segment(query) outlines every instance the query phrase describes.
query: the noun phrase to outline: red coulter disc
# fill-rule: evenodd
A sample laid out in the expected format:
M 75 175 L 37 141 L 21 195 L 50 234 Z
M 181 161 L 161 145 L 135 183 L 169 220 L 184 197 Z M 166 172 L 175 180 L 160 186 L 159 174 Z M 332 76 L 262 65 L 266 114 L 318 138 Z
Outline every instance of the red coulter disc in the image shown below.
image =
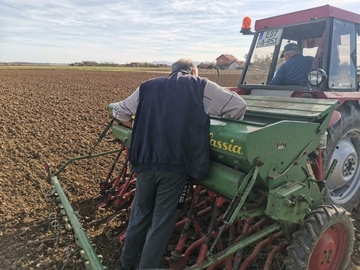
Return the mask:
M 337 270 L 339 266 L 344 255 L 346 244 L 346 240 L 347 238 L 344 229 L 339 225 L 335 224 L 327 229 L 321 236 L 318 241 L 313 251 L 309 264 L 309 270 Z

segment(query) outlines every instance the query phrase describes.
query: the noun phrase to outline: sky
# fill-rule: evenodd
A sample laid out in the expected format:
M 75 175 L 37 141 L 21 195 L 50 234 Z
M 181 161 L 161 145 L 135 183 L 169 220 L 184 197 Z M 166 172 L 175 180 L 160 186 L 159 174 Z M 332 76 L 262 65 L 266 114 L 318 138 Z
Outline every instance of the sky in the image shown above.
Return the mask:
M 126 0 L 0 0 L 0 62 L 70 63 L 83 61 L 110 62 L 123 64 L 133 62 L 147 62 L 162 61 L 173 62 L 181 58 L 189 58 L 197 62 L 213 62 L 222 54 L 231 54 L 240 60 L 245 60 L 244 56 L 250 47 L 252 36 L 245 36 L 239 33 L 243 17 L 251 16 L 253 28 L 255 20 L 328 4 L 360 14 L 360 7 L 359 0 L 324 1 L 320 0 L 304 0 L 300 1 L 288 0 L 267 1 L 247 0 Z

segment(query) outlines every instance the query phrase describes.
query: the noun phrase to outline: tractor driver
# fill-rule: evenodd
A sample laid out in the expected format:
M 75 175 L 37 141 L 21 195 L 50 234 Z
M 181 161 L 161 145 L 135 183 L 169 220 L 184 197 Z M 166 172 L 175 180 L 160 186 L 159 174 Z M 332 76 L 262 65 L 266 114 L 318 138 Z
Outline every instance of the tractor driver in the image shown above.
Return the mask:
M 311 69 L 315 57 L 309 56 L 303 56 L 300 51 L 300 49 L 298 45 L 294 43 L 288 43 L 285 47 L 280 57 L 285 59 L 286 63 L 280 66 L 280 67 L 273 79 L 269 83 L 269 85 L 292 85 L 307 86 L 307 76 Z
M 205 78 L 199 77 L 197 66 L 190 60 L 182 59 L 172 64 L 172 72 L 169 76 L 154 78 L 143 83 L 127 98 L 114 107 L 113 115 L 125 125 L 132 127 L 132 115 L 135 115 L 130 148 L 130 161 L 132 165 L 132 171 L 137 174 L 135 198 L 128 225 L 126 238 L 121 257 L 122 269 L 130 269 L 136 266 L 141 252 L 138 269 L 156 269 L 163 255 L 179 215 L 181 202 L 186 193 L 188 177 L 201 181 L 205 176 L 209 168 L 209 141 L 210 115 L 223 116 L 241 120 L 246 110 L 246 104 L 242 97 L 234 92 L 230 92 Z

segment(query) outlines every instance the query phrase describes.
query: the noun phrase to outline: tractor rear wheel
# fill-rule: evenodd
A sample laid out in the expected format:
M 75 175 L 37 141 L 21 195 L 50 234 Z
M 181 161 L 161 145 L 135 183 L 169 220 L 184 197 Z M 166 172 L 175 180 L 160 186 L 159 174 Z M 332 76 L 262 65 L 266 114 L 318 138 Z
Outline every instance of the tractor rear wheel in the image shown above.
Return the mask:
M 339 108 L 342 116 L 340 120 L 333 126 L 328 129 L 328 136 L 327 147 L 324 152 L 323 166 L 324 178 L 333 160 L 337 159 L 338 162 L 332 175 L 326 184 L 326 189 L 324 193 L 324 197 L 325 203 L 338 205 L 350 212 L 356 207 L 360 200 L 360 164 L 359 160 L 360 152 L 360 109 L 355 105 L 350 103 L 346 103 Z
M 293 240 L 291 245 L 287 248 L 288 254 L 284 263 L 287 270 L 332 270 L 345 269 L 349 262 L 353 248 L 354 242 L 354 228 L 352 219 L 350 217 L 350 213 L 338 206 L 332 205 L 322 205 L 310 213 L 304 221 L 303 225 L 297 231 L 293 233 Z

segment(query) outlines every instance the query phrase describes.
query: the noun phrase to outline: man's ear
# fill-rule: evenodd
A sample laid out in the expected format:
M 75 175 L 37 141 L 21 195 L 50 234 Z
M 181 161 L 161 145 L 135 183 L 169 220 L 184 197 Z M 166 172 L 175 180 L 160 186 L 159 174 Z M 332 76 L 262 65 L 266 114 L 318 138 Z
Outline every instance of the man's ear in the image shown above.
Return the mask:
M 191 75 L 196 76 L 198 75 L 197 72 L 196 68 L 195 70 L 194 68 L 190 73 Z

